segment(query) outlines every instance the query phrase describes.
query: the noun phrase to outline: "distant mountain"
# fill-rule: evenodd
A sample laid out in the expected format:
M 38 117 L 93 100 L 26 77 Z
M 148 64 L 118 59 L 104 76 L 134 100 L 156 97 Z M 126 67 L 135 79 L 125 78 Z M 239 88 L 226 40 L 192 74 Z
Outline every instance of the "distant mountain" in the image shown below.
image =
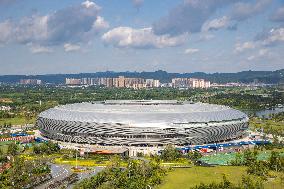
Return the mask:
M 61 84 L 65 83 L 65 78 L 76 78 L 109 77 L 116 77 L 120 76 L 131 77 L 151 78 L 160 80 L 162 82 L 170 82 L 172 78 L 179 77 L 183 77 L 202 78 L 210 81 L 216 83 L 240 82 L 245 83 L 249 83 L 255 80 L 259 80 L 257 81 L 268 84 L 275 84 L 284 82 L 284 69 L 280 70 L 272 71 L 245 71 L 234 73 L 214 73 L 210 74 L 202 72 L 186 73 L 169 73 L 165 71 L 160 70 L 153 72 L 111 72 L 113 71 L 90 73 L 68 74 L 57 74 L 35 75 L 4 75 L 0 76 L 0 82 L 5 83 L 18 83 L 22 79 L 39 79 L 46 83 Z

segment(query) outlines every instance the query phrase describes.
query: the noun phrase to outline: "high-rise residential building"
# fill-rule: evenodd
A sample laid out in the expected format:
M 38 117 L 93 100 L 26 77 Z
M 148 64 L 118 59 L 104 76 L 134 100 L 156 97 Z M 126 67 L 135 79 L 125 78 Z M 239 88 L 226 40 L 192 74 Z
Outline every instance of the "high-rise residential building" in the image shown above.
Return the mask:
M 154 88 L 159 87 L 160 87 L 160 81 L 158 80 L 154 80 L 153 82 L 153 86 Z
M 159 80 L 149 79 L 146 80 L 142 78 L 127 78 L 123 76 L 119 76 L 118 78 L 103 78 L 105 77 L 99 78 L 83 78 L 79 79 L 73 78 L 66 78 L 65 84 L 68 85 L 90 85 L 103 86 L 109 88 L 113 87 L 122 88 L 130 88 L 139 89 L 149 87 L 147 88 L 158 87 L 160 86 L 160 84 Z
M 71 78 L 66 78 L 65 80 L 65 84 L 68 85 L 81 85 L 81 79 Z
M 99 78 L 91 78 L 91 83 L 89 84 L 93 86 L 94 85 L 98 85 L 99 81 Z
M 90 79 L 92 78 L 81 78 L 81 84 L 84 85 L 90 85 L 91 81 Z
M 211 86 L 210 81 L 205 81 L 205 88 L 210 88 Z
M 154 79 L 146 79 L 146 87 L 148 88 L 152 88 L 154 84 Z
M 125 78 L 125 87 L 128 88 L 142 88 L 146 87 L 146 84 L 144 79 L 142 78 Z
M 146 79 L 145 82 L 147 88 L 151 88 L 160 87 L 160 81 L 158 80 L 150 79 Z
M 124 88 L 125 86 L 125 80 L 126 80 L 124 76 L 119 76 L 118 78 L 114 78 L 115 82 L 114 83 L 115 87 L 120 88 Z
M 109 88 L 113 87 L 114 85 L 113 78 L 106 78 L 106 85 L 105 86 Z
M 190 78 L 173 78 L 172 81 L 172 86 L 176 88 L 209 88 L 210 86 L 210 81 L 205 81 L 204 79 Z
M 99 80 L 98 85 L 101 86 L 106 86 L 106 84 L 107 78 L 99 78 Z
M 191 81 L 187 78 L 173 78 L 172 81 L 172 86 L 175 87 L 179 88 L 180 87 L 189 87 L 190 86 L 189 82 Z
M 31 85 L 41 85 L 42 83 L 42 81 L 38 79 L 21 79 L 20 82 L 20 84 Z

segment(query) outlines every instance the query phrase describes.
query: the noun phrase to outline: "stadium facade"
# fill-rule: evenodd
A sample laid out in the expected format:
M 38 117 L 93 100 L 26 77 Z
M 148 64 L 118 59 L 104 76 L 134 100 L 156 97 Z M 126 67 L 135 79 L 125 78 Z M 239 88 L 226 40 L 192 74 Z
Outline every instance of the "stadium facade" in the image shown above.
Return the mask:
M 54 140 L 75 143 L 94 144 L 108 146 L 162 146 L 170 144 L 181 146 L 197 144 L 215 143 L 216 142 L 225 141 L 242 137 L 245 131 L 248 127 L 248 118 L 246 114 L 240 111 L 224 106 L 210 104 L 175 101 L 155 100 L 143 101 L 133 100 L 123 100 L 115 101 L 109 101 L 86 103 L 80 103 L 58 106 L 42 112 L 39 116 L 36 124 L 44 137 Z

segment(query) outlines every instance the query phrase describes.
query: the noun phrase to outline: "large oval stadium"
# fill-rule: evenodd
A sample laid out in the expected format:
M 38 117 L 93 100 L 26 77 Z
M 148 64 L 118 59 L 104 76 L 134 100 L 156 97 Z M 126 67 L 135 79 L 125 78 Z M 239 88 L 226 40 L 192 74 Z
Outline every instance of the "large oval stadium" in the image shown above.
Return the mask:
M 117 146 L 123 145 L 132 146 L 162 146 L 170 144 L 181 146 L 187 145 L 212 143 L 229 140 L 241 137 L 248 126 L 248 119 L 247 115 L 240 111 L 224 106 L 210 104 L 175 101 L 155 100 L 144 100 L 140 101 L 136 100 L 115 100 L 111 101 L 80 103 L 58 106 L 47 110 L 41 113 L 38 118 L 36 123 L 44 137 L 55 140 L 67 142 Z

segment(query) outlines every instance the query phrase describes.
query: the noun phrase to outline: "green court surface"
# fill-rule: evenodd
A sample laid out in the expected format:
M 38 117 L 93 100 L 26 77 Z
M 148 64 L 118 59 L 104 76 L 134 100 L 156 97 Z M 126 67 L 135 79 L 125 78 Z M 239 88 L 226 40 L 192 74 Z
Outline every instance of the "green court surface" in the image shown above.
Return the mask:
M 209 156 L 204 156 L 199 160 L 201 160 L 209 164 L 226 165 L 230 165 L 230 162 L 236 158 L 236 153 L 216 153 L 218 154 L 207 155 Z M 260 152 L 258 155 L 258 160 L 267 160 L 269 158 L 270 154 L 269 150 L 268 152 Z M 284 155 L 284 153 L 281 154 Z

